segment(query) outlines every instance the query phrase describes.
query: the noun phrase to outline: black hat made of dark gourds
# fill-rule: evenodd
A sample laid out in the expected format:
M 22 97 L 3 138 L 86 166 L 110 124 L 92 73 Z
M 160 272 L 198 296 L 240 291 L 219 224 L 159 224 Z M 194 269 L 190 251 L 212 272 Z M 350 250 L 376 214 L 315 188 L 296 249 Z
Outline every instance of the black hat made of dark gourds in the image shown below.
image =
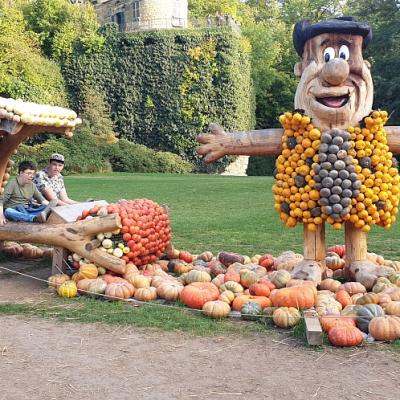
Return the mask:
M 293 42 L 296 51 L 301 57 L 303 53 L 305 44 L 309 39 L 324 33 L 339 33 L 355 35 L 359 35 L 363 37 L 363 49 L 365 49 L 372 37 L 372 31 L 370 25 L 365 22 L 356 22 L 353 17 L 339 17 L 321 21 L 314 24 L 307 20 L 303 20 L 296 23 L 293 33 Z

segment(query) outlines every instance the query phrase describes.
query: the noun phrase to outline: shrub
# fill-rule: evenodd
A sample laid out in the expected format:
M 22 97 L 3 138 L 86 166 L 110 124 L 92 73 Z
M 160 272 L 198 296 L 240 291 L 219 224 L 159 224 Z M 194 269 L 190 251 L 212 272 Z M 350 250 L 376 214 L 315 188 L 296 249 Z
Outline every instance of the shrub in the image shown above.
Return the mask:
M 113 170 L 117 172 L 143 172 L 147 173 L 154 172 L 185 173 L 191 172 L 192 168 L 191 164 L 174 154 L 167 152 L 157 152 L 143 145 L 137 144 L 121 138 L 118 143 L 112 146 L 107 150 L 108 158 Z
M 275 157 L 250 157 L 248 167 L 246 171 L 247 175 L 252 176 L 272 176 L 275 168 Z
M 33 145 L 21 145 L 15 158 L 16 164 L 23 160 L 31 160 L 37 164 L 38 168 L 42 168 L 47 164 L 51 154 L 57 152 L 65 155 L 65 174 L 78 173 L 111 172 L 109 171 L 122 172 L 133 172 L 154 173 L 158 172 L 179 173 L 190 173 L 192 169 L 191 164 L 174 154 L 166 152 L 157 152 L 143 145 L 140 145 L 123 139 L 113 144 L 109 144 L 90 133 L 88 129 L 81 128 L 76 131 L 72 139 L 60 138 L 56 139 L 53 136 L 47 141 Z

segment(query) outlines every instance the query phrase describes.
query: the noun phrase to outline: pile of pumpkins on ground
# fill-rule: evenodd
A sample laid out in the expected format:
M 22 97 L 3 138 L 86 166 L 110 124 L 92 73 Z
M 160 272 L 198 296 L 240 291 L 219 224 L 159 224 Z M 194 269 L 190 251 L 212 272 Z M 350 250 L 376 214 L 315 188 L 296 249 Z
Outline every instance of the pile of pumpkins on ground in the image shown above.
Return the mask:
M 400 338 L 400 262 L 385 260 L 380 256 L 369 252 L 368 258 L 384 276 L 377 276 L 372 286 L 370 278 L 367 286 L 355 281 L 346 281 L 344 265 L 345 247 L 339 245 L 328 249 L 324 278 L 320 283 L 292 278 L 291 272 L 297 264 L 303 261 L 303 256 L 290 251 L 282 253 L 278 258 L 268 254 L 251 257 L 229 252 L 220 252 L 216 257 L 209 251 L 195 256 L 186 251 L 178 251 L 170 243 L 163 256 L 155 262 L 138 267 L 132 263 L 127 263 L 126 274 L 119 276 L 93 264 L 80 263 L 79 270 L 72 276 L 58 274 L 49 278 L 49 285 L 57 289 L 58 294 L 63 297 L 73 297 L 78 294 L 101 297 L 114 300 L 131 298 L 145 302 L 161 299 L 171 302 L 179 301 L 188 307 L 202 311 L 204 315 L 215 318 L 227 317 L 233 311 L 240 312 L 243 319 L 271 319 L 275 325 L 281 328 L 292 328 L 301 321 L 303 310 L 312 310 L 319 317 L 322 326 L 333 346 L 353 346 L 361 344 L 364 339 L 390 341 Z
M 48 258 L 52 257 L 53 253 L 53 248 L 42 247 L 38 247 L 27 243 L 22 243 L 20 244 L 16 242 L 9 241 L 7 242 L 0 243 L 0 252 L 1 252 L 11 257 L 17 258 L 21 257 L 22 258 L 29 259 Z

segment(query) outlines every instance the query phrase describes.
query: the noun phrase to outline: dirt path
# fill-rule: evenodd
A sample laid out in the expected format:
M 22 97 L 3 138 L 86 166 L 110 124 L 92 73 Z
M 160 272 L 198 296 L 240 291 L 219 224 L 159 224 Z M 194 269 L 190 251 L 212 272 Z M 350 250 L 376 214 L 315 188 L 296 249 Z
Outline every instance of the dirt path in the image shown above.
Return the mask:
M 36 318 L 0 316 L 0 375 L 1 381 L 0 400 L 95 399 L 113 400 L 212 399 L 330 399 L 334 400 L 343 399 L 399 399 L 400 354 L 361 347 L 349 350 L 327 348 L 319 352 L 300 346 L 290 339 L 282 343 L 275 337 L 260 335 L 199 338 L 180 333 L 172 333 L 128 327 L 114 327 L 92 324 L 64 323 Z M 4 277 L 0 280 L 1 294 L 0 301 L 12 298 L 19 302 L 47 295 L 44 283 L 18 278 Z M 46 270 L 38 270 L 37 274 L 46 276 Z
M 295 346 L 276 343 L 271 338 L 254 335 L 247 337 L 194 338 L 186 335 L 140 329 L 57 322 L 34 318 L 0 317 L 0 373 L 2 384 L 0 398 L 5 400 L 36 399 L 106 399 L 110 400 L 133 399 L 279 399 L 398 399 L 400 363 L 398 354 L 360 349 L 348 351 L 328 349 L 322 353 Z

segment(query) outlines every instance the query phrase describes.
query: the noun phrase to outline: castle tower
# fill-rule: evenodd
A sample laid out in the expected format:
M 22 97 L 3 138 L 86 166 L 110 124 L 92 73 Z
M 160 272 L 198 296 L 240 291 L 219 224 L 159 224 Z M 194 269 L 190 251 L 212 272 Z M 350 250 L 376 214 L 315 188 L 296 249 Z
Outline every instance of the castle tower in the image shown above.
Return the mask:
M 100 23 L 102 24 L 110 22 L 114 22 L 118 24 L 120 31 L 124 31 L 129 32 L 143 30 L 183 28 L 187 27 L 188 13 L 188 0 L 91 0 L 94 6 Z

